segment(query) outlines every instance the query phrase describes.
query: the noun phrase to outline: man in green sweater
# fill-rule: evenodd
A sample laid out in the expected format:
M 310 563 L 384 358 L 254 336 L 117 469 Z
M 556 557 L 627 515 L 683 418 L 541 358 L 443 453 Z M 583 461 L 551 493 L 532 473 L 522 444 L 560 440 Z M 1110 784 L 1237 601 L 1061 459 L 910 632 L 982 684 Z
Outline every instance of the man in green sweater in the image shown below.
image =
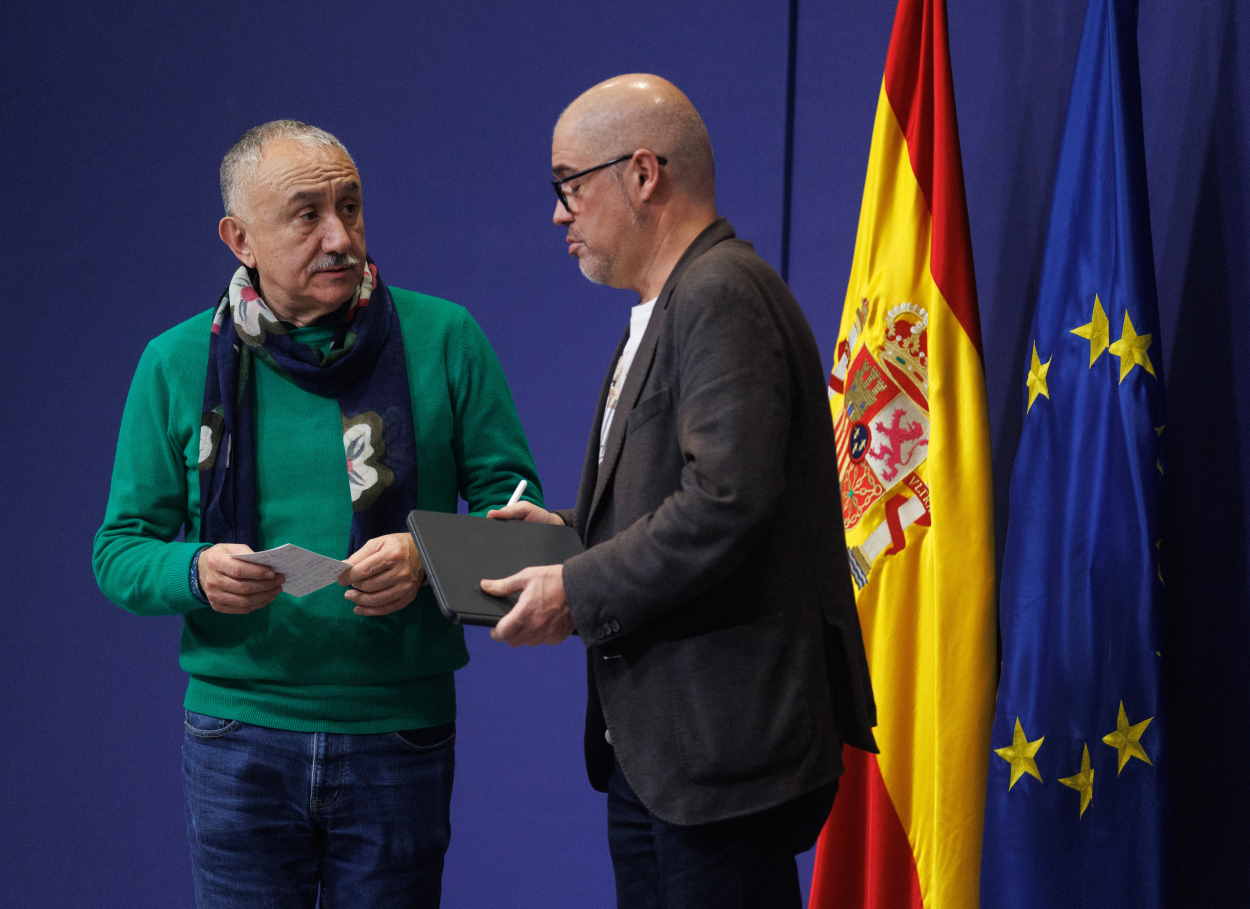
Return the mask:
M 413 508 L 455 511 L 461 497 L 474 512 L 503 504 L 520 478 L 527 480 L 531 500 L 542 503 L 533 462 L 497 359 L 476 322 L 455 304 L 384 285 L 366 254 L 361 179 L 352 159 L 335 136 L 297 121 L 275 121 L 250 129 L 222 160 L 220 237 L 241 263 L 215 306 L 153 338 L 142 355 L 126 402 L 105 519 L 95 538 L 92 564 L 104 594 L 138 615 L 183 615 L 181 666 L 189 674 L 183 751 L 187 818 L 198 907 L 323 905 L 437 907 L 449 827 L 454 734 L 453 672 L 468 661 L 460 627 L 448 624 L 434 606 L 403 517 Z M 234 556 L 285 543 L 346 560 L 351 566 L 334 584 L 298 599 L 282 592 L 283 576 Z

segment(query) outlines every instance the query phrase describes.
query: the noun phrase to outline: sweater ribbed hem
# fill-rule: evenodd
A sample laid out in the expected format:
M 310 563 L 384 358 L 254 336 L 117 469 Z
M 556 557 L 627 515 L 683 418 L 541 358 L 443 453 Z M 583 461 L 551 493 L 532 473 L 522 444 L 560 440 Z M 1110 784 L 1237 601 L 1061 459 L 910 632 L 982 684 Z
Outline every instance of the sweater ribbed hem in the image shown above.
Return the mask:
M 380 733 L 429 727 L 452 722 L 455 716 L 454 676 L 448 673 L 391 683 L 353 686 L 339 685 L 295 685 L 190 677 L 183 707 L 194 712 L 269 728 L 301 732 L 327 732 L 361 734 Z

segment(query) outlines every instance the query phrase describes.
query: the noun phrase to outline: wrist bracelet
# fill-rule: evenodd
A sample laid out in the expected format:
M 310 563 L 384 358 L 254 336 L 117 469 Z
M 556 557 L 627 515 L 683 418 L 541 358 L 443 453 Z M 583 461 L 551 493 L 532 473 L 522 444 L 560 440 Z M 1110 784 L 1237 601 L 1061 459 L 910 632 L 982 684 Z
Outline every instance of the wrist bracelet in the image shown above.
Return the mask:
M 203 591 L 199 581 L 198 562 L 200 555 L 212 544 L 203 546 L 195 552 L 190 562 L 189 577 L 189 584 L 192 595 L 198 600 L 206 605 L 210 603 Z

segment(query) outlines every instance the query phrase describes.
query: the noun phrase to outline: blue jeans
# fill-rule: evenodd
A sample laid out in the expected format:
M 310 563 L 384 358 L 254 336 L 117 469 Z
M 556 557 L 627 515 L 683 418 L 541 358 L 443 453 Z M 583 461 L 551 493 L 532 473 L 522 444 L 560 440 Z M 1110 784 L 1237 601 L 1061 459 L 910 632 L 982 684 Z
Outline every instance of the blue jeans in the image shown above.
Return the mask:
M 795 855 L 812 846 L 830 810 L 838 787 L 835 782 L 782 805 L 754 815 L 697 826 L 675 826 L 656 817 L 641 803 L 617 765 L 609 778 L 607 803 L 609 843 L 615 875 L 618 909 L 802 909 Z
M 183 751 L 187 825 L 193 868 L 196 907 L 203 909 L 297 909 L 356 907 L 438 907 L 440 899 L 443 861 L 450 837 L 450 795 L 454 771 L 454 725 L 382 734 L 301 733 L 259 727 L 187 711 Z

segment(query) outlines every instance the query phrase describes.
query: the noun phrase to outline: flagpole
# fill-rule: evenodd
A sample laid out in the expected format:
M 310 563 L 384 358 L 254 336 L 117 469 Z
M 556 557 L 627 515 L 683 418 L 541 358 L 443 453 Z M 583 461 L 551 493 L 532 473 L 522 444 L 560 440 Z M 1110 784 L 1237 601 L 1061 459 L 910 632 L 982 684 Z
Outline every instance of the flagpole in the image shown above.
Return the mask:
M 796 91 L 798 0 L 789 0 L 787 50 L 786 110 L 785 119 L 781 234 L 780 275 L 785 282 L 789 281 L 793 175 Z

